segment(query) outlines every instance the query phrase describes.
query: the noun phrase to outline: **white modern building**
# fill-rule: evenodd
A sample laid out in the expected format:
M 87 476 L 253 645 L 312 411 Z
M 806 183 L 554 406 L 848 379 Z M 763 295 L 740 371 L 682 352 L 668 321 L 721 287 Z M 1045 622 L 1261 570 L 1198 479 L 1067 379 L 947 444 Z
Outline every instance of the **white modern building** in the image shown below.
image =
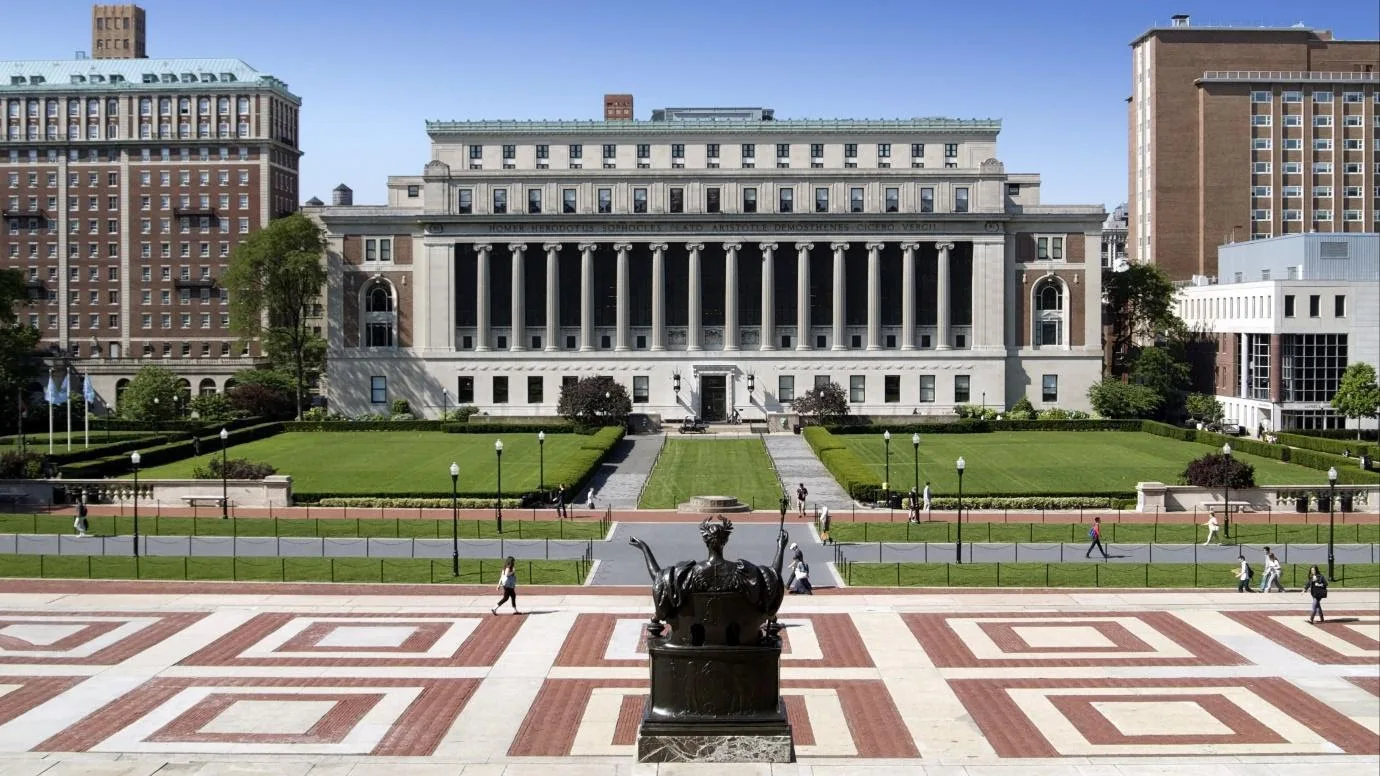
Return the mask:
M 1329 406 L 1344 370 L 1352 362 L 1380 363 L 1380 234 L 1311 233 L 1224 245 L 1218 253 L 1219 278 L 1198 277 L 1179 293 L 1177 312 L 1188 327 L 1211 334 L 1217 345 L 1214 373 L 1217 397 L 1224 405 L 1226 416 L 1251 431 L 1343 428 L 1349 424 Z
M 1041 205 L 1038 175 L 1007 173 L 997 154 L 998 120 L 780 120 L 768 109 L 657 110 L 652 120 L 427 122 L 433 156 L 421 175 L 389 178 L 386 206 L 308 206 L 328 229 L 328 396 L 333 409 L 352 414 L 383 410 L 396 397 L 431 416 L 458 401 L 494 415 L 553 415 L 564 381 L 606 374 L 625 384 L 639 414 L 721 420 L 737 409 L 746 420 L 789 411 L 790 401 L 823 380 L 845 387 L 858 415 L 947 415 L 960 403 L 1007 407 L 1025 394 L 1038 407 L 1087 408 L 1086 391 L 1100 376 L 1100 248 L 1103 207 Z

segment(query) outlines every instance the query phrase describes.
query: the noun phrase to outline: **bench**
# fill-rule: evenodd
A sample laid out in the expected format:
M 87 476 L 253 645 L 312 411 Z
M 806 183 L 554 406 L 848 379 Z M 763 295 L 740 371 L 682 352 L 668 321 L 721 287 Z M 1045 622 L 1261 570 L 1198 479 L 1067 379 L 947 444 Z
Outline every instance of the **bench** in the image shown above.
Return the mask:
M 1252 511 L 1250 503 L 1243 501 L 1226 502 L 1220 501 L 1207 502 L 1203 505 L 1210 514 L 1217 512 L 1221 512 L 1225 514 L 1228 511 L 1238 513 L 1248 511 Z
M 180 500 L 195 508 L 200 505 L 222 506 L 224 500 L 222 496 L 218 495 L 189 495 L 182 496 Z
M 0 503 L 9 503 L 16 508 L 27 500 L 26 494 L 20 491 L 10 490 L 0 490 Z

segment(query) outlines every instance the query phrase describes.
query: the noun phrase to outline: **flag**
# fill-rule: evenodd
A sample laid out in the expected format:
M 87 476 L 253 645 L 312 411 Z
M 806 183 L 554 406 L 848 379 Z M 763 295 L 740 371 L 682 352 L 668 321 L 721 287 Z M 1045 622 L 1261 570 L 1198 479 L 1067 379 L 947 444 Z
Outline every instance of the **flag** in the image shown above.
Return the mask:
M 95 405 L 96 397 L 93 384 L 88 374 L 83 379 L 83 400 L 87 406 Z
M 58 403 L 57 394 L 58 396 L 58 389 L 54 381 L 52 373 L 50 371 L 49 380 L 45 388 L 44 397 L 46 402 L 51 405 Z
M 65 374 L 64 379 L 53 403 L 64 404 L 68 402 L 70 391 L 70 371 Z

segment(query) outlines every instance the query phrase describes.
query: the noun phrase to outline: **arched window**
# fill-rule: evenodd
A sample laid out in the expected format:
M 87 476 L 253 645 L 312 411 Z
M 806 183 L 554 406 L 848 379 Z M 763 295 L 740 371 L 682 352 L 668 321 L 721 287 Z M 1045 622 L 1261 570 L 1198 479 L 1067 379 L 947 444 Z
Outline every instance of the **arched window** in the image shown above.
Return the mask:
M 381 278 L 376 278 L 367 284 L 362 292 L 363 322 L 362 343 L 364 347 L 396 347 L 397 315 L 393 289 L 390 283 Z
M 203 378 L 199 383 L 198 389 L 199 395 L 213 395 L 217 393 L 215 380 L 211 378 Z
M 1065 321 L 1064 308 L 1064 289 L 1061 281 L 1054 277 L 1047 277 L 1039 282 L 1034 289 L 1035 312 L 1032 324 L 1033 346 L 1038 347 L 1058 347 L 1065 345 L 1064 326 Z

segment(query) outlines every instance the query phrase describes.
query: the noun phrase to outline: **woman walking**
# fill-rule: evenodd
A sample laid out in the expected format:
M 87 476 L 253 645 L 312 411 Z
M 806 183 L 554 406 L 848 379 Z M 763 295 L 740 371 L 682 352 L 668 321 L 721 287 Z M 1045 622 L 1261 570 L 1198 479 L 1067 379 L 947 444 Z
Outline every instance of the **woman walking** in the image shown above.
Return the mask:
M 515 557 L 509 556 L 505 561 L 498 585 L 503 594 L 501 599 L 496 606 L 491 609 L 491 614 L 496 615 L 497 609 L 507 602 L 511 602 L 511 607 L 515 616 L 521 614 L 517 607 L 515 564 Z
M 1322 606 L 1322 600 L 1327 597 L 1328 580 L 1320 571 L 1318 565 L 1312 565 L 1304 589 L 1311 594 L 1313 602 L 1308 622 L 1313 623 L 1315 618 L 1320 622 L 1325 622 Z
M 1271 587 L 1277 584 L 1282 592 L 1283 587 L 1279 580 L 1282 568 L 1278 559 L 1273 552 L 1268 552 L 1264 573 L 1260 590 L 1261 593 L 1272 592 Z

